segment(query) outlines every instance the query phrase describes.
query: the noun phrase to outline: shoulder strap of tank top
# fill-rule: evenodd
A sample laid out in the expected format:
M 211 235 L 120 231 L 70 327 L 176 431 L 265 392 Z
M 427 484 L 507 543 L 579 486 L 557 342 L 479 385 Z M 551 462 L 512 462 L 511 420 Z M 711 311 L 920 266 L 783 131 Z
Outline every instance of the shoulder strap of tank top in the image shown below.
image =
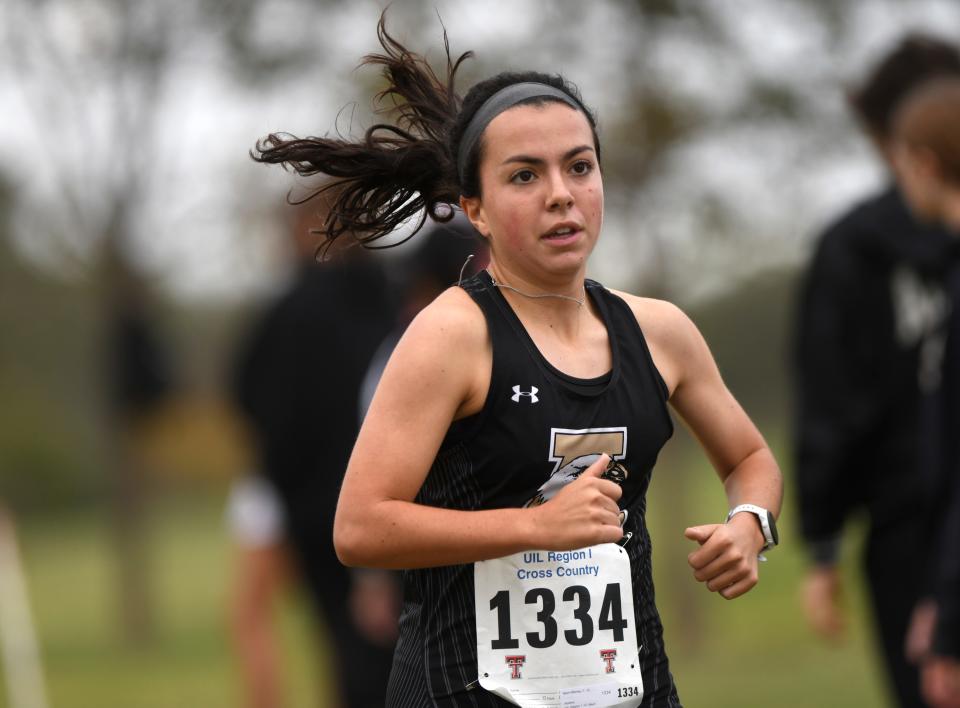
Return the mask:
M 498 357 L 503 355 L 504 347 L 498 346 L 498 342 L 503 342 L 505 337 L 511 336 L 510 327 L 500 312 L 493 298 L 496 293 L 492 289 L 487 272 L 482 270 L 476 274 L 462 280 L 458 285 L 466 292 L 482 311 L 492 345 L 493 357 L 490 382 L 488 391 L 497 390 L 500 383 L 501 371 L 502 367 L 498 365 Z M 462 443 L 469 439 L 479 431 L 493 406 L 493 397 L 489 393 L 481 410 L 476 414 L 454 422 L 451 427 L 443 446 L 445 448 L 452 444 Z
M 635 345 L 642 353 L 644 362 L 651 376 L 654 380 L 665 402 L 669 399 L 669 390 L 654 361 L 644 334 L 632 309 L 622 298 L 611 292 L 599 283 L 588 279 L 585 284 L 586 288 L 596 295 L 597 300 L 605 304 L 610 314 L 611 325 L 617 330 L 616 335 L 620 341 L 624 343 L 625 350 L 631 350 Z
M 495 293 L 489 274 L 484 269 L 476 274 L 461 281 L 459 285 L 480 308 L 484 315 L 492 340 L 496 341 L 498 333 L 504 328 L 509 328 L 494 300 Z

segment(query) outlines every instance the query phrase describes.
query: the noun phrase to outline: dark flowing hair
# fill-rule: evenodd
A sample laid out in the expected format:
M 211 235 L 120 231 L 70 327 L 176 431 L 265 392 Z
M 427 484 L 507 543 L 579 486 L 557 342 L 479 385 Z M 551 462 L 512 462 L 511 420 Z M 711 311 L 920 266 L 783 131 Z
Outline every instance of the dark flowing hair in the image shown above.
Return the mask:
M 455 92 L 455 77 L 462 63 L 474 54 L 468 51 L 453 59 L 446 30 L 443 34 L 446 59 L 446 77 L 440 78 L 421 55 L 411 52 L 387 32 L 384 12 L 378 21 L 377 35 L 384 52 L 366 55 L 360 65 L 380 66 L 388 86 L 375 96 L 378 112 L 396 111 L 395 124 L 377 123 L 366 130 L 362 140 L 320 137 L 299 138 L 285 133 L 272 133 L 258 141 L 250 156 L 259 163 L 282 164 L 302 176 L 325 175 L 332 179 L 300 201 L 306 201 L 327 190 L 336 191 L 322 228 L 327 246 L 346 232 L 367 248 L 411 218 L 420 215 L 413 236 L 429 217 L 441 223 L 452 219 L 460 196 L 480 195 L 479 164 L 483 149 L 482 138 L 471 148 L 462 182 L 457 174 L 456 157 L 461 138 L 474 114 L 489 97 L 506 86 L 523 82 L 540 82 L 557 88 L 568 94 L 582 110 L 591 127 L 598 158 L 600 153 L 595 116 L 583 103 L 576 88 L 560 76 L 529 72 L 505 72 L 474 85 L 463 99 Z M 520 103 L 539 105 L 560 99 L 537 97 Z

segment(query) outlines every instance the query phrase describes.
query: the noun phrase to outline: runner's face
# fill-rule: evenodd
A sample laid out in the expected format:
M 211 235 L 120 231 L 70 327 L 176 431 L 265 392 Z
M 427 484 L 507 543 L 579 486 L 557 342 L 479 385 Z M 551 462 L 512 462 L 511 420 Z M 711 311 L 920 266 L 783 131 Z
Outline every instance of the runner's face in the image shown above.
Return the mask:
M 528 279 L 554 281 L 583 275 L 587 259 L 599 236 L 603 213 L 603 186 L 590 126 L 584 114 L 563 103 L 551 102 L 540 106 L 522 105 L 503 112 L 491 121 L 483 135 L 483 153 L 479 169 L 482 196 L 462 199 L 462 205 L 476 228 L 489 239 L 493 261 L 510 272 Z

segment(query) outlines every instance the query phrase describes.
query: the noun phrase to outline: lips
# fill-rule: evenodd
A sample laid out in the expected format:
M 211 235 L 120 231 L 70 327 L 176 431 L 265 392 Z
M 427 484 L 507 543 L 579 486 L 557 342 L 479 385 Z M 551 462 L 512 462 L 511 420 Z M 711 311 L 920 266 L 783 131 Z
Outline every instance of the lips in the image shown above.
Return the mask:
M 542 238 L 554 240 L 560 240 L 571 237 L 581 231 L 582 227 L 578 224 L 574 222 L 563 222 L 553 226 L 550 230 L 543 234 Z

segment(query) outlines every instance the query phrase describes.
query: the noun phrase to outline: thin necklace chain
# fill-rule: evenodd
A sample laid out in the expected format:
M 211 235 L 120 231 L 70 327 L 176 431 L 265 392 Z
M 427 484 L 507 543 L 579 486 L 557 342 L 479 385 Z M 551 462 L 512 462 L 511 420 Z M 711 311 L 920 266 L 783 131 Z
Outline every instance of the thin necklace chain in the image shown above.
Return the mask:
M 557 298 L 571 301 L 582 307 L 586 299 L 585 286 L 581 286 L 582 294 L 580 298 L 557 293 L 552 293 L 532 294 L 525 292 L 506 283 L 498 282 L 493 274 L 488 272 L 493 286 L 510 290 L 520 295 L 530 299 L 551 298 Z

